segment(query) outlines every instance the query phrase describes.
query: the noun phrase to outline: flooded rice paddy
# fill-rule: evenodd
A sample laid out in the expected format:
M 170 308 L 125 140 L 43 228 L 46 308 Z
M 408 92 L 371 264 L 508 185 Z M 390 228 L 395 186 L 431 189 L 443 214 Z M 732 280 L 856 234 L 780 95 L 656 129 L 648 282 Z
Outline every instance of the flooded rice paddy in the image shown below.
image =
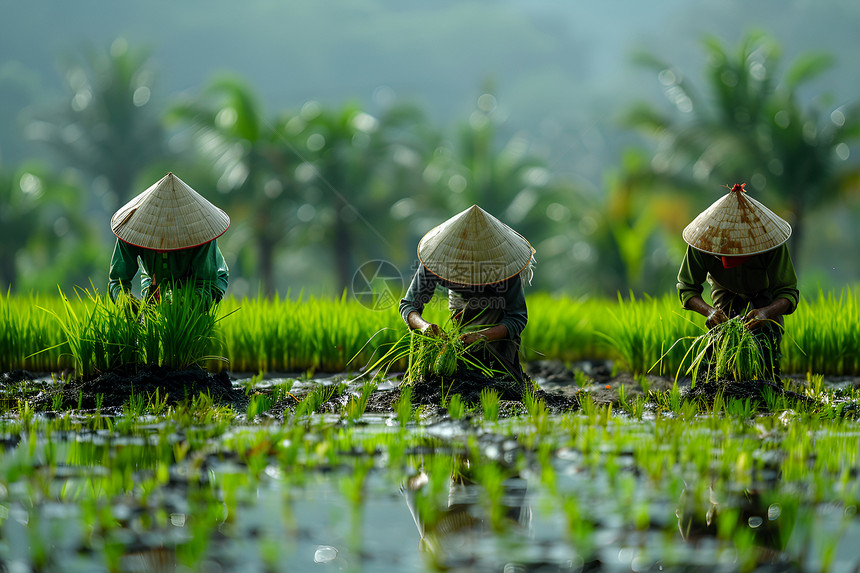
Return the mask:
M 674 388 L 669 378 L 613 375 L 607 365 L 585 364 L 575 370 L 546 364 L 529 372 L 544 392 L 517 403 L 487 400 L 462 407 L 421 404 L 420 397 L 401 392 L 396 377 L 368 386 L 347 376 L 232 376 L 218 395 L 169 396 L 140 385 L 120 403 L 108 396 L 85 403 L 85 393 L 56 377 L 2 380 L 6 412 L 0 425 L 0 560 L 4 571 L 485 571 L 490 572 L 625 571 L 853 571 L 860 566 L 860 520 L 857 516 L 860 431 L 852 414 L 856 380 L 792 378 L 792 392 L 818 392 L 815 404 L 771 396 L 757 400 L 719 394 L 709 403 L 687 400 L 685 384 Z

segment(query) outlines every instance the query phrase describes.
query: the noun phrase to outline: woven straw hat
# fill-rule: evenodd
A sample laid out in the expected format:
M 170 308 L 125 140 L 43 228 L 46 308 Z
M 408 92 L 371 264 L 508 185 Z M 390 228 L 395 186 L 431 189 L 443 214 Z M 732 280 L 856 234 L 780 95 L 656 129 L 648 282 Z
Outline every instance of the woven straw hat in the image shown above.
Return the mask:
M 134 198 L 116 212 L 111 219 L 111 229 L 116 236 L 123 241 L 136 246 L 161 251 L 184 249 L 204 244 L 222 235 L 229 228 L 230 220 L 226 213 L 212 204 L 172 173 L 168 173 L 165 177 Z
M 534 251 L 526 239 L 509 227 L 476 205 L 474 205 L 427 232 L 420 242 L 417 249 L 419 260 L 429 271 L 443 279 L 456 284 L 473 285 L 490 284 L 505 280 L 523 271 L 531 262 Z
M 736 185 L 727 194 L 715 202 L 692 221 L 684 230 L 682 235 L 686 243 L 703 252 L 723 256 L 752 255 L 771 250 L 784 243 L 791 234 L 791 228 L 789 224 L 762 204 L 746 194 L 744 184 Z

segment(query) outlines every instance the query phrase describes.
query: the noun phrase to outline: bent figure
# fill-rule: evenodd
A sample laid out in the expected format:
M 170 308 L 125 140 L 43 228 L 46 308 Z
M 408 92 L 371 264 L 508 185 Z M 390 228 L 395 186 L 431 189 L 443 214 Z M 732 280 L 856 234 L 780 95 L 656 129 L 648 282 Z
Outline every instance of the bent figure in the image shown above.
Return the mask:
M 108 290 L 114 302 L 121 291 L 131 293 L 131 282 L 139 270 L 141 271 L 141 292 L 144 300 L 158 300 L 173 286 L 192 286 L 208 308 L 222 299 L 228 286 L 229 270 L 216 241 L 227 229 L 231 221 L 226 213 L 209 202 L 171 172 L 115 212 L 111 220 L 111 229 L 117 237 L 110 266 Z
M 486 341 L 487 355 L 481 358 L 485 365 L 492 367 L 494 361 L 520 381 L 525 377 L 519 361 L 521 334 L 528 321 L 523 282 L 530 282 L 534 260 L 534 250 L 525 238 L 475 204 L 429 231 L 419 242 L 417 253 L 421 263 L 399 307 L 402 318 L 410 328 L 433 336 L 442 333 L 439 326 L 424 319 L 422 315 L 425 305 L 430 302 L 438 285 L 448 290 L 448 309 L 453 321 L 466 328 L 460 339 L 466 347 L 480 340 Z
M 780 348 L 784 326 L 784 316 L 795 311 L 799 298 L 796 274 L 786 243 L 791 233 L 790 225 L 759 202 L 745 194 L 744 183 L 733 187 L 729 192 L 694 219 L 682 232 L 688 247 L 678 274 L 677 289 L 683 306 L 706 317 L 706 327 L 711 328 L 733 317 L 742 316 L 749 329 L 755 333 L 761 344 L 765 375 L 775 381 L 780 375 Z M 702 296 L 704 282 L 709 282 L 712 305 L 705 302 Z

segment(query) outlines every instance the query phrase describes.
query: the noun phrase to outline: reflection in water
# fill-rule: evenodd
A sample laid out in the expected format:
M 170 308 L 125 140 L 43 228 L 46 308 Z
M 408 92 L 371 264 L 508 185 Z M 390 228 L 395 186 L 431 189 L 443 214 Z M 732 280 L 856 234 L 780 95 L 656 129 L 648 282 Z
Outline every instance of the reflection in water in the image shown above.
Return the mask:
M 687 483 L 681 494 L 676 512 L 680 534 L 686 542 L 695 545 L 704 540 L 716 537 L 732 541 L 739 553 L 738 558 L 740 562 L 750 562 L 760 565 L 776 563 L 785 563 L 791 558 L 785 553 L 788 540 L 793 530 L 797 516 L 796 507 L 785 507 L 780 503 L 768 499 L 767 491 L 776 491 L 775 483 L 763 484 L 757 488 L 735 488 L 721 493 L 715 482 L 711 481 L 708 486 L 706 499 L 703 491 L 692 490 Z
M 481 547 L 484 543 L 497 539 L 500 532 L 509 532 L 519 535 L 527 535 L 531 525 L 532 511 L 527 501 L 527 481 L 519 476 L 509 477 L 501 482 L 503 494 L 500 507 L 486 507 L 481 498 L 488 492 L 465 472 L 457 470 L 448 481 L 447 504 L 442 508 L 426 506 L 426 502 L 433 503 L 429 497 L 420 498 L 422 491 L 429 486 L 430 477 L 423 469 L 402 484 L 401 490 L 420 536 L 419 547 L 437 565 L 445 567 L 468 563 L 483 557 L 488 559 L 499 558 L 491 546 Z M 529 570 L 521 567 L 510 569 L 511 564 L 506 564 L 504 570 Z M 427 509 L 430 516 L 425 516 L 422 507 Z M 482 556 L 482 551 L 494 553 Z

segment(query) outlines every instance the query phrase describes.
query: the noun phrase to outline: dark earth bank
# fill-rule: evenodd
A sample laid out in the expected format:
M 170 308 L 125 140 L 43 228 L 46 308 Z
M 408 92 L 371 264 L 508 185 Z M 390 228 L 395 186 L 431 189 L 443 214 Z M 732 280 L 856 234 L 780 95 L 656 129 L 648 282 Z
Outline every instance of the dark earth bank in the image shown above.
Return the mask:
M 655 394 L 672 391 L 674 377 L 653 375 L 635 376 L 625 372 L 614 373 L 610 362 L 590 361 L 567 364 L 557 361 L 539 361 L 525 365 L 525 372 L 539 387 L 509 379 L 489 379 L 474 371 L 460 369 L 452 380 L 426 379 L 412 385 L 411 402 L 426 416 L 445 415 L 446 409 L 441 405 L 457 393 L 466 407 L 476 413 L 481 413 L 481 391 L 492 387 L 499 395 L 499 417 L 525 413 L 526 394 L 531 393 L 543 402 L 551 414 L 579 410 L 582 395 L 586 392 L 594 404 L 621 407 L 620 389 L 629 403 L 640 397 L 653 406 Z M 23 386 L 23 381 L 51 378 L 21 370 L 0 374 L 0 386 L 7 400 L 25 399 L 36 412 L 63 409 L 118 411 L 135 396 L 149 402 L 156 397 L 170 405 L 195 398 L 202 392 L 208 392 L 216 404 L 231 405 L 240 413 L 248 406 L 249 398 L 244 388 L 234 385 L 232 381 L 252 378 L 235 373 L 211 373 L 198 367 L 177 371 L 155 366 L 143 366 L 134 371 L 108 372 L 90 380 L 46 383 Z M 760 412 L 768 399 L 781 395 L 812 407 L 826 406 L 803 394 L 803 388 L 808 384 L 805 374 L 786 377 L 787 384 L 757 381 L 698 383 L 693 387 L 689 378 L 679 379 L 678 384 L 682 397 L 712 405 L 719 394 L 724 400 L 737 399 L 753 401 Z M 396 385 L 388 389 L 376 390 L 369 398 L 366 411 L 370 413 L 391 413 L 402 397 L 401 388 Z M 308 390 L 294 390 L 291 395 L 273 406 L 267 415 L 278 417 L 289 413 Z M 860 377 L 829 377 L 825 383 L 828 388 L 835 388 L 838 395 L 860 387 Z M 349 392 L 333 397 L 320 408 L 327 412 L 339 412 L 350 396 Z M 302 378 L 303 375 L 268 373 L 265 378 Z M 852 404 L 843 412 L 856 411 L 856 405 Z M 254 392 L 267 393 L 266 388 Z

